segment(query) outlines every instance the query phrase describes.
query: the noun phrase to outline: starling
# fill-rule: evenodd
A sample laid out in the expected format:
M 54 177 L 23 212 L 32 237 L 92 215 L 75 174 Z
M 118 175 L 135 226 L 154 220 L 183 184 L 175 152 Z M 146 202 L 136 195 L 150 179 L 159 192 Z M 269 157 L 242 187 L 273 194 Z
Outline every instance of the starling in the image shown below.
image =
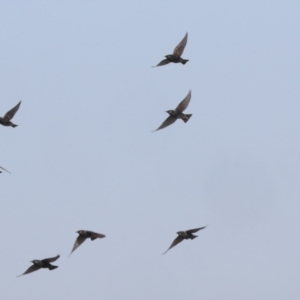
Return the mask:
M 193 114 L 183 114 L 183 112 L 187 107 L 190 101 L 191 97 L 191 92 L 190 90 L 186 97 L 182 100 L 176 108 L 175 110 L 170 110 L 166 111 L 169 115 L 169 117 L 161 124 L 159 128 L 154 131 L 156 131 L 164 128 L 174 123 L 177 119 L 181 119 L 186 123 L 192 115 Z
M 36 260 L 30 261 L 34 264 L 32 266 L 27 269 L 24 273 L 18 276 L 19 277 L 26 274 L 39 270 L 41 268 L 47 268 L 50 270 L 52 270 L 58 268 L 58 266 L 51 265 L 50 263 L 55 261 L 61 256 L 59 255 L 55 256 L 57 257 L 42 259 L 44 260 Z
M 90 238 L 92 241 L 98 238 L 104 238 L 105 236 L 105 235 L 98 233 L 90 231 L 84 230 L 80 230 L 76 232 L 79 234 L 79 235 L 76 240 L 72 250 L 70 254 L 71 255 L 73 251 L 74 251 L 88 238 Z
M 0 117 L 0 124 L 2 124 L 4 126 L 9 126 L 16 127 L 19 126 L 15 124 L 10 121 L 14 116 L 15 114 L 18 110 L 20 106 L 21 102 L 21 100 L 17 105 L 5 114 L 4 117 Z
M 184 50 L 187 43 L 188 33 L 186 33 L 186 34 L 182 40 L 175 48 L 173 52 L 173 54 L 165 55 L 166 59 L 162 60 L 160 63 L 155 66 L 152 67 L 155 67 L 161 66 L 171 63 L 169 62 L 178 63 L 186 64 L 189 60 L 181 58 L 181 56 Z
M 204 226 L 204 227 L 182 231 L 177 232 L 178 236 L 175 239 L 171 245 L 163 254 L 164 254 L 170 250 L 171 248 L 175 246 L 181 242 L 185 239 L 193 239 L 197 237 L 198 236 L 192 234 L 202 229 L 206 228 L 206 226 Z
M 4 168 L 0 166 L 0 168 L 4 170 L 9 173 L 11 173 L 9 171 Z M 1 174 L 3 172 L 1 171 L 0 171 Z

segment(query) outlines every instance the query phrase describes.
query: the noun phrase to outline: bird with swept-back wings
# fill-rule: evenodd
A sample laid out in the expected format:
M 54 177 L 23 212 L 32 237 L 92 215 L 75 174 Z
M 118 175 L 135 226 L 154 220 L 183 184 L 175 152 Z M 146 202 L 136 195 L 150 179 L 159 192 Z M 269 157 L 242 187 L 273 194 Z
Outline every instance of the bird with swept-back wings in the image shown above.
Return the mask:
M 0 124 L 3 124 L 1 125 L 6 126 L 16 127 L 19 126 L 15 124 L 10 121 L 14 116 L 15 114 L 18 110 L 20 106 L 21 102 L 21 100 L 16 106 L 7 112 L 4 116 L 5 117 L 0 117 Z
M 198 236 L 192 234 L 194 233 L 205 228 L 206 228 L 206 226 L 198 228 L 184 231 L 181 231 L 177 232 L 178 235 L 172 243 L 171 245 L 163 254 L 167 253 L 169 250 L 181 242 L 185 239 L 193 239 L 197 237 Z
M 160 63 L 155 66 L 152 67 L 156 67 L 161 66 L 168 64 L 172 62 L 175 63 L 179 63 L 186 64 L 189 60 L 181 58 L 181 54 L 182 55 L 184 50 L 187 43 L 188 35 L 188 33 L 186 33 L 186 34 L 179 44 L 176 46 L 173 52 L 173 54 L 165 55 L 166 59 L 162 60 Z
M 191 92 L 190 90 L 186 97 L 182 100 L 176 108 L 175 110 L 170 110 L 166 111 L 169 115 L 169 117 L 160 125 L 161 126 L 154 131 L 156 131 L 164 128 L 172 124 L 178 119 L 182 119 L 185 123 L 189 120 L 192 115 L 193 114 L 184 114 L 183 112 L 187 107 L 188 106 L 191 99 Z
M 80 230 L 76 232 L 79 234 L 79 235 L 76 240 L 72 250 L 70 254 L 71 255 L 73 251 L 74 251 L 88 238 L 90 238 L 92 241 L 98 238 L 104 238 L 105 236 L 106 235 L 90 231 L 84 230 Z
M 32 266 L 27 269 L 24 273 L 16 277 L 19 277 L 26 274 L 36 271 L 42 268 L 47 268 L 50 270 L 52 270 L 58 268 L 58 266 L 55 266 L 50 263 L 53 262 L 57 260 L 60 256 L 60 255 L 55 256 L 57 257 L 48 258 L 41 260 L 36 260 L 30 261 L 34 264 Z

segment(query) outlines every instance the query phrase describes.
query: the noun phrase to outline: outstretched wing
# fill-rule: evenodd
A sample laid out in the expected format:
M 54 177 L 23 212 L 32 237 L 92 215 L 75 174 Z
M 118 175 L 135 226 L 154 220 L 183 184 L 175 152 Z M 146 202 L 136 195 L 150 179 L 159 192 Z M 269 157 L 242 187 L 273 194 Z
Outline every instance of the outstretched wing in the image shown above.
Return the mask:
M 106 236 L 103 234 L 90 231 L 86 231 L 89 232 L 91 235 L 91 239 L 93 240 L 97 238 L 103 238 Z
M 32 266 L 27 269 L 24 273 L 16 277 L 19 277 L 26 274 L 39 270 L 41 267 L 37 265 L 33 264 Z
M 9 171 L 4 168 L 0 166 L 0 168 L 11 174 Z
M 185 231 L 188 233 L 194 233 L 207 227 L 205 226 L 203 227 L 198 228 L 194 229 L 192 229 Z
M 5 114 L 4 119 L 7 121 L 11 120 L 13 118 L 15 114 L 18 110 L 20 106 L 21 102 L 21 100 L 17 105 Z
M 184 111 L 188 106 L 191 99 L 191 90 L 190 90 L 186 97 L 182 100 L 176 108 L 175 111 L 176 113 L 180 113 Z
M 170 63 L 171 62 L 167 59 L 162 60 L 159 64 L 158 63 L 155 67 L 154 65 L 153 68 L 156 67 L 165 65 Z
M 183 241 L 184 238 L 180 237 L 182 236 L 177 236 L 171 245 L 163 254 L 167 253 L 170 249 L 178 244 Z
M 73 248 L 70 254 L 71 256 L 71 253 L 77 249 L 86 239 L 86 237 L 82 235 L 79 235 L 76 240 L 74 244 Z
M 154 131 L 157 131 L 166 127 L 174 123 L 177 119 L 177 118 L 170 116 L 160 125 L 161 126 Z
M 173 52 L 173 55 L 176 56 L 180 57 L 182 54 L 184 50 L 187 43 L 188 35 L 188 33 L 186 33 L 186 34 L 182 40 L 176 47 Z
M 56 261 L 60 256 L 61 255 L 57 255 L 57 256 L 50 258 L 43 259 L 42 262 L 49 262 L 50 263 Z

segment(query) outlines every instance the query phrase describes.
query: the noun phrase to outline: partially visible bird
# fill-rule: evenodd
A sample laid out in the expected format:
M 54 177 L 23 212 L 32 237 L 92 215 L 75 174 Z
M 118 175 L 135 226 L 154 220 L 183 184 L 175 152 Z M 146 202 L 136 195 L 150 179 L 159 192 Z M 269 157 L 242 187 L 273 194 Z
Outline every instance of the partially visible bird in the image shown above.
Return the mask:
M 162 60 L 160 63 L 155 66 L 152 67 L 156 67 L 161 66 L 171 63 L 169 62 L 178 63 L 186 64 L 189 60 L 181 58 L 181 56 L 184 50 L 187 43 L 188 35 L 188 33 L 186 33 L 186 34 L 182 40 L 175 48 L 173 52 L 173 54 L 165 55 L 166 59 Z
M 198 236 L 192 234 L 194 233 L 205 228 L 206 228 L 206 226 L 198 228 L 184 231 L 181 231 L 177 232 L 178 236 L 175 239 L 171 245 L 163 254 L 167 253 L 171 248 L 175 246 L 181 242 L 185 239 L 193 239 L 197 237 Z
M 9 171 L 4 168 L 0 166 L 0 168 L 7 172 L 11 174 Z M 0 171 L 1 174 L 3 172 L 1 171 Z
M 50 270 L 52 270 L 58 268 L 58 266 L 51 265 L 50 263 L 55 261 L 61 256 L 59 255 L 55 256 L 57 257 L 48 258 L 41 260 L 36 260 L 30 261 L 34 264 L 32 266 L 27 269 L 24 273 L 16 277 L 19 277 L 26 274 L 39 270 L 41 268 L 47 268 Z
M 71 255 L 73 251 L 74 251 L 88 238 L 90 238 L 92 241 L 98 238 L 104 238 L 105 236 L 106 235 L 90 231 L 84 230 L 80 230 L 76 232 L 79 234 L 79 235 L 76 240 L 72 250 L 70 254 Z
M 169 115 L 169 117 L 160 125 L 161 126 L 154 131 L 156 131 L 164 128 L 174 123 L 177 119 L 181 119 L 186 123 L 192 115 L 193 114 L 183 114 L 183 112 L 187 107 L 189 104 L 191 97 L 191 92 L 190 90 L 186 97 L 182 100 L 176 108 L 175 110 L 170 110 L 166 111 Z
M 9 126 L 16 127 L 19 126 L 15 124 L 10 121 L 14 116 L 15 114 L 18 110 L 20 106 L 21 102 L 21 100 L 16 106 L 7 112 L 4 116 L 5 117 L 0 117 L 0 124 L 2 124 L 4 126 Z

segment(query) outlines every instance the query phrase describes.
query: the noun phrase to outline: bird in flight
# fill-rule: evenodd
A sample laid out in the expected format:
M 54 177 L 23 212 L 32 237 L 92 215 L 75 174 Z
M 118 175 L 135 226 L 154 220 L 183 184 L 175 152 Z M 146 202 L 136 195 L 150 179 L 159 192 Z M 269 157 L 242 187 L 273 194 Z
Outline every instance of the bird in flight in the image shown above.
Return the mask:
M 0 168 L 7 172 L 11 174 L 9 171 L 4 168 L 0 166 Z M 1 174 L 3 172 L 1 171 L 0 171 Z
M 169 250 L 181 242 L 185 239 L 193 239 L 197 237 L 198 236 L 192 234 L 194 233 L 205 228 L 206 228 L 206 226 L 198 228 L 184 231 L 181 231 L 177 232 L 178 235 L 174 240 L 171 245 L 163 254 L 167 253 Z
M 16 127 L 19 126 L 15 124 L 10 121 L 14 116 L 15 114 L 18 110 L 20 106 L 21 102 L 21 100 L 16 106 L 7 112 L 4 116 L 5 117 L 0 117 L 0 124 L 2 124 L 4 126 L 9 126 Z
M 181 58 L 181 54 L 182 55 L 184 50 L 187 43 L 188 35 L 188 33 L 186 33 L 186 34 L 179 44 L 176 46 L 173 52 L 173 54 L 165 55 L 166 59 L 162 60 L 160 63 L 155 66 L 152 67 L 156 67 L 161 66 L 168 64 L 172 62 L 175 63 L 179 63 L 186 64 L 189 60 Z
M 36 260 L 30 261 L 34 264 L 32 266 L 27 269 L 24 273 L 18 276 L 19 277 L 26 274 L 36 271 L 42 268 L 47 268 L 50 270 L 52 270 L 58 268 L 58 266 L 51 265 L 51 262 L 53 262 L 57 260 L 60 256 L 60 255 L 55 256 L 57 257 L 48 258 L 41 260 Z
M 84 230 L 80 230 L 76 232 L 79 234 L 79 235 L 76 240 L 72 250 L 70 254 L 71 255 L 73 251 L 74 251 L 88 238 L 90 238 L 92 241 L 98 238 L 104 238 L 105 236 L 106 235 L 90 231 Z
M 191 92 L 190 90 L 186 97 L 182 100 L 176 108 L 175 110 L 170 110 L 166 111 L 169 115 L 169 117 L 160 125 L 161 126 L 154 131 L 156 131 L 164 128 L 174 123 L 177 119 L 181 119 L 186 123 L 192 115 L 193 114 L 183 114 L 183 112 L 187 107 L 188 106 L 191 99 Z

